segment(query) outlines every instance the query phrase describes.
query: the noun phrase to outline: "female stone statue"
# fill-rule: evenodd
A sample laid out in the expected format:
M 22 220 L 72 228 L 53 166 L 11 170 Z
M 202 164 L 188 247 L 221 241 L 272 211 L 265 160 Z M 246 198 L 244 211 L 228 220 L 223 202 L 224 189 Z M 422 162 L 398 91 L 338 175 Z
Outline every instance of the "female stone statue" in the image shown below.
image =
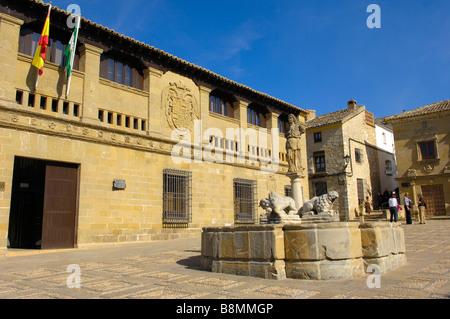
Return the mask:
M 286 139 L 287 139 L 286 143 L 287 159 L 289 166 L 288 173 L 301 173 L 303 170 L 301 163 L 301 142 L 300 138 L 301 134 L 305 133 L 305 126 L 300 125 L 295 115 L 291 114 L 288 117 L 289 127 L 285 134 Z

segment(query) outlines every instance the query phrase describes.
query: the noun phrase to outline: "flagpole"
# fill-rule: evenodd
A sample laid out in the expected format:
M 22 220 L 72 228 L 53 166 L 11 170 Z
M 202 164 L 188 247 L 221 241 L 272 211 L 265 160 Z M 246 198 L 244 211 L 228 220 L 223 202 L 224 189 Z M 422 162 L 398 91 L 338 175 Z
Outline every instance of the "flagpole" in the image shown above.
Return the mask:
M 70 56 L 70 60 L 69 64 L 71 69 L 70 68 L 70 73 L 67 81 L 66 92 L 66 98 L 68 98 L 68 94 L 69 94 L 71 80 L 72 74 L 73 63 L 74 61 L 76 48 L 78 36 L 80 25 L 81 18 L 81 14 L 80 14 L 76 16 L 76 23 L 75 27 L 76 35 L 73 42 L 73 46 L 72 50 L 73 50 L 72 54 Z
M 38 68 L 36 74 L 35 90 L 36 92 L 37 88 L 40 76 L 39 74 L 39 70 Z M 51 0 L 49 6 L 46 21 L 47 19 L 47 17 L 48 19 L 51 11 L 52 6 L 52 2 Z

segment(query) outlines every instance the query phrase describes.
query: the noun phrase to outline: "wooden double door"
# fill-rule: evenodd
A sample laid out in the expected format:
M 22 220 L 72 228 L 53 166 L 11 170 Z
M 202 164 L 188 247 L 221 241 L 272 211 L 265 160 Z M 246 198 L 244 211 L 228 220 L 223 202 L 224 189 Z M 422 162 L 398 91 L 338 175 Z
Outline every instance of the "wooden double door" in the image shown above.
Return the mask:
M 77 164 L 71 164 L 16 157 L 14 167 L 14 171 L 8 236 L 10 248 L 32 248 L 39 249 L 62 248 L 75 248 L 76 238 L 78 194 L 78 182 L 79 170 Z
M 427 215 L 445 215 L 446 213 L 443 185 L 441 184 L 437 184 L 435 185 L 425 185 L 421 186 L 422 191 L 422 195 L 426 203 L 427 207 L 425 211 Z

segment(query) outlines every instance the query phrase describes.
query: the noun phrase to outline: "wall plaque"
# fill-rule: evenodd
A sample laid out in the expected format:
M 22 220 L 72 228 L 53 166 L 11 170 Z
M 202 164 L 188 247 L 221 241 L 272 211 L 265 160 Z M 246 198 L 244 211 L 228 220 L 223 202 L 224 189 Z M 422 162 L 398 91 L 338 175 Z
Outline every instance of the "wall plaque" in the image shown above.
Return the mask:
M 116 190 L 124 190 L 126 188 L 126 184 L 125 180 L 118 179 L 114 179 L 113 184 L 113 188 Z

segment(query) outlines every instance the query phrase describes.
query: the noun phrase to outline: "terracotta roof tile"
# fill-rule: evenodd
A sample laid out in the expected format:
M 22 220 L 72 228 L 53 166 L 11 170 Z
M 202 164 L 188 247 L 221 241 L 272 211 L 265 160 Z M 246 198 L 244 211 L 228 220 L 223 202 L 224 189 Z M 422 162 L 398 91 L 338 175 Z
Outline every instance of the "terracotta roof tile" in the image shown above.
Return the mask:
M 301 112 L 306 113 L 307 112 L 303 109 L 281 100 L 267 94 L 257 91 L 251 88 L 228 79 L 202 67 L 196 65 L 179 58 L 166 52 L 161 50 L 142 42 L 121 34 L 113 30 L 96 23 L 88 19 L 81 17 L 81 21 L 88 24 L 131 42 L 147 48 L 176 61 L 185 65 L 189 66 L 202 72 L 210 75 L 221 81 L 231 85 L 235 87 L 241 88 L 247 91 L 258 95 L 264 98 L 271 100 L 291 109 L 297 110 Z M 69 16 L 71 13 L 61 9 L 56 6 L 52 6 L 52 10 Z M 40 0 L 29 0 L 35 3 L 46 6 L 50 5 Z
M 385 118 L 386 121 L 401 119 L 417 116 L 429 114 L 436 113 L 444 111 L 449 111 L 450 109 L 450 100 L 445 100 L 443 101 L 437 102 L 432 104 L 417 108 L 413 110 L 399 114 L 388 117 Z
M 355 116 L 365 109 L 365 106 L 360 106 L 355 109 L 345 109 L 317 116 L 311 120 L 307 122 L 307 129 L 310 129 L 322 126 L 345 122 L 347 120 Z

